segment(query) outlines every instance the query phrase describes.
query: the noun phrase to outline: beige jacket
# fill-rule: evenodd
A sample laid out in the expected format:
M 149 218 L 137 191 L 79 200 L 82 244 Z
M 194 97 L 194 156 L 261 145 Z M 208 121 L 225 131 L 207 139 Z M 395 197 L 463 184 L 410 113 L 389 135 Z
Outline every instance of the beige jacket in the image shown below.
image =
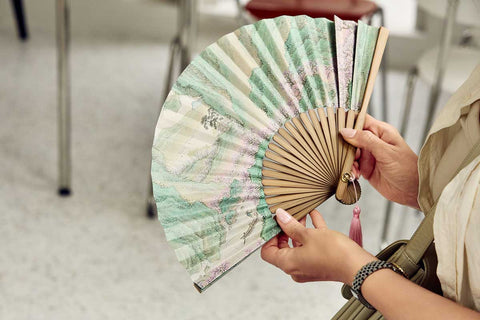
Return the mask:
M 467 80 L 450 99 L 435 121 L 420 154 L 419 163 L 419 172 L 420 182 L 418 199 L 420 206 L 425 213 L 430 208 L 438 197 L 438 202 L 434 222 L 434 231 L 435 245 L 439 262 L 437 272 L 445 296 L 470 308 L 480 311 L 480 155 L 456 175 L 456 170 L 471 149 L 480 139 L 480 65 L 478 65 Z

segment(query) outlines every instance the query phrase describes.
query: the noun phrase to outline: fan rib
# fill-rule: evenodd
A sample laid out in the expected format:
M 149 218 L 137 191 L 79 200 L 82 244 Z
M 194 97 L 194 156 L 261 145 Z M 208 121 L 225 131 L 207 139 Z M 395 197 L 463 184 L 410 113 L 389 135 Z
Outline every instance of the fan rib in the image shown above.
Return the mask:
M 344 157 L 344 154 L 346 154 L 346 150 L 343 149 L 347 148 L 347 146 L 342 136 L 339 133 L 338 138 L 339 153 L 338 164 L 338 168 L 342 168 L 343 161 Z M 346 114 L 344 109 L 340 107 L 337 111 L 337 117 L 338 133 L 342 129 L 346 127 Z
M 322 133 L 319 130 L 318 135 L 324 137 L 328 148 L 328 154 L 330 157 L 330 166 L 335 173 L 335 162 L 332 143 L 332 139 L 330 136 L 328 121 L 324 110 L 320 109 L 316 114 L 318 118 L 316 118 L 320 121 Z
M 274 152 L 284 157 L 289 160 L 293 163 L 296 163 L 304 169 L 310 171 L 314 171 L 311 173 L 314 173 L 321 177 L 325 178 L 326 180 L 326 176 L 324 172 L 322 172 L 315 167 L 314 166 L 310 166 L 308 162 L 305 162 L 299 161 L 298 157 L 293 156 L 292 154 L 285 150 L 281 148 L 274 143 L 270 143 L 269 145 L 269 149 Z
M 267 158 L 268 158 L 276 162 L 292 169 L 309 176 L 314 179 L 318 177 L 315 174 L 308 170 L 306 170 L 294 163 L 287 159 L 283 158 L 277 154 L 276 154 L 269 150 L 267 150 L 265 154 Z
M 354 127 L 356 116 L 357 118 L 358 111 L 353 110 L 349 110 L 347 113 L 346 125 L 344 126 L 347 128 L 352 128 Z M 344 142 L 344 148 L 345 148 L 341 164 L 340 168 L 341 167 L 342 169 L 344 165 L 347 157 L 348 152 L 352 152 L 351 149 L 355 150 L 355 148 L 345 142 L 342 137 L 342 141 Z
M 297 217 L 302 214 L 306 209 L 309 211 L 305 212 L 308 214 L 312 209 L 317 207 L 317 206 L 323 202 L 323 200 L 320 196 L 319 198 L 304 202 L 304 203 L 295 207 L 291 208 L 289 212 L 297 219 L 301 219 Z
M 301 219 L 311 212 L 311 211 L 315 209 L 322 203 L 326 200 L 326 197 L 325 197 L 321 199 L 320 199 L 316 202 L 311 202 L 309 206 L 305 206 L 305 208 L 299 212 L 293 215 L 293 216 L 296 220 L 300 220 Z
M 282 195 L 293 194 L 300 194 L 313 192 L 318 193 L 322 193 L 322 189 L 325 189 L 323 188 L 308 188 L 286 187 L 271 187 L 269 188 L 264 188 L 264 192 L 266 196 Z
M 317 163 L 312 159 L 314 158 L 309 157 L 309 159 L 300 152 L 297 147 L 291 144 L 281 136 L 276 134 L 273 138 L 274 141 L 282 147 L 287 150 L 291 153 L 293 154 L 299 159 L 306 163 L 311 167 L 316 167 Z
M 283 202 L 270 206 L 269 208 L 272 213 L 276 213 L 274 212 L 279 208 L 283 208 L 281 209 L 287 210 L 291 208 L 299 205 L 307 201 L 313 200 L 319 198 L 318 195 L 313 195 L 315 196 L 311 196 L 303 198 Z
M 299 177 L 303 179 L 309 180 L 313 182 L 317 183 L 322 180 L 320 180 L 316 177 L 309 176 L 295 170 L 289 168 L 280 164 L 267 160 L 269 159 L 264 159 L 263 164 L 266 168 L 268 168 L 276 170 L 281 172 Z
M 346 34 L 338 32 L 343 41 L 337 42 L 336 24 L 326 19 L 314 19 L 305 16 L 289 17 L 284 16 L 243 27 L 219 40 L 199 54 L 179 77 L 166 100 L 157 124 L 152 155 L 152 178 L 159 214 L 168 242 L 173 246 L 178 259 L 188 271 L 194 283 L 200 290 L 204 290 L 280 230 L 270 214 L 283 207 L 298 221 L 335 193 L 339 201 L 348 204 L 357 201 L 360 190 L 358 181 L 344 184 L 340 178 L 345 169 L 350 170 L 354 159 L 354 148 L 345 142 L 338 132 L 343 128 L 361 129 L 388 33 L 381 27 L 376 38 L 374 28 L 363 25 L 359 45 L 353 45 L 360 67 L 356 68 L 355 59 L 345 48 L 359 32 L 352 33 L 352 21 Z M 351 72 L 357 80 L 355 89 L 352 77 L 341 74 Z M 344 63 L 338 57 L 341 49 L 346 52 L 342 57 Z M 341 86 L 339 79 L 343 75 L 345 80 Z M 348 100 L 354 94 L 357 101 Z
M 316 149 L 320 154 L 322 158 L 324 163 L 326 164 L 325 168 L 332 178 L 335 178 L 335 175 L 332 169 L 332 167 L 328 166 L 328 160 L 327 153 L 326 155 L 327 150 L 323 148 L 323 144 L 320 141 L 318 135 L 317 135 L 312 123 L 312 119 L 304 113 L 303 112 L 300 116 L 304 126 L 306 129 L 308 133 L 310 138 L 313 139 Z M 311 108 L 309 111 L 313 111 Z
M 307 197 L 312 196 L 317 196 L 320 194 L 317 192 L 311 192 L 309 193 L 295 194 L 281 195 L 269 197 L 268 196 L 265 200 L 267 204 L 271 205 L 279 203 L 288 201 Z
M 325 163 L 326 161 L 326 166 L 333 176 L 336 177 L 336 172 L 335 174 L 333 163 L 332 156 L 329 145 L 331 143 L 329 136 L 325 136 L 323 133 L 322 126 L 316 111 L 312 110 L 309 110 L 310 117 L 312 121 L 315 132 L 316 139 L 319 140 L 326 156 Z M 319 113 L 324 115 L 324 110 L 320 108 Z M 328 134 L 328 130 L 324 130 L 327 132 Z
M 303 149 L 313 160 L 317 165 L 321 167 L 322 166 L 320 157 L 316 156 L 316 155 L 305 140 L 302 137 L 295 127 L 290 123 L 285 123 L 285 127 L 293 140 L 294 139 L 301 145 Z M 282 137 L 286 138 L 283 134 Z M 285 133 L 287 132 L 286 130 Z M 290 142 L 288 139 L 287 140 Z
M 262 184 L 267 187 L 288 187 L 307 188 L 311 188 L 320 189 L 325 187 L 325 185 L 313 185 L 306 183 L 291 181 L 280 180 L 274 179 L 262 179 Z
M 300 145 L 300 144 L 288 131 L 281 127 L 278 131 L 279 134 L 287 141 L 301 154 L 310 160 L 311 163 L 319 166 L 323 165 L 319 162 L 319 159 L 317 159 L 304 149 L 304 147 Z
M 381 27 L 379 31 L 374 53 L 369 74 L 361 107 L 355 123 L 355 130 L 362 130 L 364 125 L 368 105 L 373 90 L 373 86 L 375 81 L 384 51 L 389 32 L 386 28 Z M 347 153 L 347 157 L 343 166 L 342 171 L 350 171 L 353 164 L 355 154 L 353 151 Z M 347 183 L 339 182 L 336 192 L 336 198 L 341 201 L 345 198 L 345 192 L 348 185 Z
M 281 181 L 287 182 L 289 181 L 301 183 L 306 185 L 315 186 L 321 186 L 325 185 L 320 180 L 312 181 L 292 175 L 288 174 L 278 171 L 267 169 L 262 169 L 262 175 L 265 177 L 270 178 L 272 179 L 267 179 L 265 180 L 272 181 L 276 181 L 280 183 L 282 183 Z
M 298 118 L 294 118 L 292 121 L 300 134 L 300 138 L 301 137 L 305 140 L 307 144 L 314 153 L 317 158 L 322 162 L 323 158 L 317 148 L 315 143 L 312 140 L 310 136 L 305 129 L 304 125 Z M 323 169 L 327 168 L 325 167 L 327 166 L 322 166 Z
M 338 155 L 337 140 L 338 130 L 335 123 L 335 114 L 333 108 L 329 107 L 326 108 L 327 112 L 328 127 L 330 131 L 330 138 L 332 139 L 333 155 L 335 160 L 334 163 L 334 169 L 336 173 L 340 170 L 337 165 L 338 161 Z

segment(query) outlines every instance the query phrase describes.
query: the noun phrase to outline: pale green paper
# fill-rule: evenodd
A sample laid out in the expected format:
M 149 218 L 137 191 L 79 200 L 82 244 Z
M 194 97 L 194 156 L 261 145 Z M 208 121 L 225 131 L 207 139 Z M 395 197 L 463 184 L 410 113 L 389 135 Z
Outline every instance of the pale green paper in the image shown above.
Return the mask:
M 261 183 L 262 161 L 270 139 L 285 122 L 309 109 L 339 106 L 337 87 L 335 24 L 327 19 L 313 19 L 305 16 L 291 17 L 284 16 L 249 25 L 223 37 L 203 51 L 187 68 L 178 79 L 167 98 L 157 124 L 152 152 L 152 180 L 159 218 L 164 228 L 167 240 L 174 249 L 178 259 L 187 270 L 195 284 L 202 290 L 274 236 L 280 231 L 267 206 Z M 377 41 L 368 37 L 366 41 Z

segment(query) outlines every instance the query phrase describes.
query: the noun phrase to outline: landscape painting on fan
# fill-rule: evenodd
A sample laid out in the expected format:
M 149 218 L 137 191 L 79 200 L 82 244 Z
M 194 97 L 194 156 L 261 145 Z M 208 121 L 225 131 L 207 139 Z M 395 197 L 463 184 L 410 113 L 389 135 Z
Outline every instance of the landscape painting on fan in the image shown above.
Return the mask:
M 372 27 L 360 22 L 308 18 L 304 16 L 291 17 L 284 16 L 245 26 L 221 38 L 198 55 L 180 76 L 167 97 L 157 124 L 152 151 L 152 178 L 159 219 L 164 229 L 167 240 L 174 249 L 178 259 L 188 271 L 197 288 L 203 290 L 281 231 L 271 213 L 280 206 L 299 219 L 335 193 L 343 172 L 354 150 L 338 137 L 338 129 L 347 126 L 363 125 L 363 120 L 374 79 L 386 40 L 386 35 L 380 40 L 383 28 Z M 336 197 L 346 203 L 353 203 L 350 188 L 353 184 L 347 181 L 345 185 L 345 196 Z

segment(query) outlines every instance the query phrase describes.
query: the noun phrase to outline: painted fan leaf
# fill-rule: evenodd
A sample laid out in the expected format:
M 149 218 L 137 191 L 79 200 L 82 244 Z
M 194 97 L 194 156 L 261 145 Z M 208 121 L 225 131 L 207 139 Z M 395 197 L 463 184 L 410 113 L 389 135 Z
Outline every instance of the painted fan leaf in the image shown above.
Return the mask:
M 197 287 L 202 290 L 278 233 L 280 229 L 273 218 L 262 183 L 263 161 L 275 134 L 292 120 L 312 110 L 325 114 L 323 109 L 335 110 L 339 107 L 357 109 L 363 93 L 376 40 L 374 34 L 377 28 L 336 19 L 335 23 L 325 19 L 313 19 L 305 16 L 283 17 L 265 20 L 241 28 L 221 38 L 198 55 L 180 76 L 167 97 L 157 124 L 152 152 L 152 180 L 159 218 L 163 226 L 167 240 L 174 249 L 178 259 L 187 270 Z M 353 41 L 356 28 L 358 33 L 356 50 Z M 353 54 L 363 57 L 359 64 Z

